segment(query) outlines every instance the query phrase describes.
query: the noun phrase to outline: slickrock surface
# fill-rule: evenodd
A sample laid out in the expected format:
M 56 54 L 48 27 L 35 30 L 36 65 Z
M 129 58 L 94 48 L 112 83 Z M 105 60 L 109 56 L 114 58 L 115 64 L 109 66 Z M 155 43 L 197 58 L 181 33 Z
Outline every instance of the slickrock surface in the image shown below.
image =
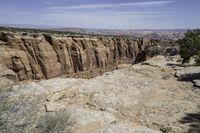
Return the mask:
M 94 77 L 106 71 L 109 71 L 115 69 L 117 64 L 126 63 L 132 63 L 146 60 L 146 56 L 147 48 L 151 48 L 150 51 L 153 54 L 152 48 L 156 47 L 160 43 L 156 40 L 150 39 L 137 39 L 129 37 L 63 37 L 58 37 L 49 35 L 35 34 L 26 34 L 8 33 L 0 32 L 0 64 L 4 66 L 9 69 L 14 71 L 14 74 L 8 74 L 3 76 L 5 76 L 14 78 L 17 74 L 17 80 L 25 80 L 34 79 L 38 80 L 43 79 L 47 79 L 64 75 L 70 77 L 89 78 Z
M 179 81 L 175 76 L 176 72 L 183 69 L 177 62 L 178 58 L 172 57 L 174 58 L 169 59 L 162 56 L 158 56 L 143 63 L 131 66 L 127 66 L 122 69 L 108 72 L 101 76 L 96 77 L 92 79 L 57 78 L 55 78 L 38 82 L 22 82 L 6 88 L 1 93 L 1 102 L 6 97 L 10 104 L 10 108 L 1 112 L 1 124 L 3 120 L 5 120 L 4 125 L 0 124 L 1 128 L 0 132 L 26 132 L 28 133 L 37 131 L 39 118 L 44 114 L 52 113 L 62 109 L 67 108 L 72 117 L 76 122 L 72 128 L 74 133 L 157 133 L 161 132 L 168 133 L 179 133 L 192 132 L 193 128 L 199 128 L 200 121 L 199 117 L 200 105 L 200 92 L 198 88 L 194 87 L 192 82 Z

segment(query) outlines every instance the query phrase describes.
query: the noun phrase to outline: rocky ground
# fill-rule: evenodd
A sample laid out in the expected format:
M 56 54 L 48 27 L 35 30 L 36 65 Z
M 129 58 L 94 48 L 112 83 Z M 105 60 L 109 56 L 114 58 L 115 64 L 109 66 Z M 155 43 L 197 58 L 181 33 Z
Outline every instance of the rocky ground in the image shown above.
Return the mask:
M 134 65 L 119 65 L 121 69 L 105 73 L 104 75 L 91 79 L 57 78 L 37 82 L 29 81 L 25 81 L 18 83 L 13 82 L 1 76 L 1 87 L 0 98 L 1 102 L 0 111 L 0 132 L 5 133 L 24 133 L 47 132 L 47 130 L 40 130 L 43 128 L 47 129 L 47 125 L 53 125 L 53 120 L 59 121 L 59 124 L 54 124 L 56 130 L 48 132 L 59 132 L 63 123 L 66 128 L 63 132 L 86 133 L 157 133 L 161 132 L 166 133 L 183 133 L 188 132 L 195 133 L 200 131 L 200 96 L 199 83 L 200 79 L 199 75 L 199 67 L 183 67 L 180 65 L 178 57 L 169 57 L 157 56 L 152 59 L 142 63 Z M 61 121 L 62 117 L 64 119 L 64 115 L 62 115 L 56 119 L 52 119 L 51 124 L 43 117 L 48 114 L 52 114 L 55 118 L 61 110 L 66 111 L 70 115 L 68 121 Z M 0 71 L 4 69 L 0 67 Z

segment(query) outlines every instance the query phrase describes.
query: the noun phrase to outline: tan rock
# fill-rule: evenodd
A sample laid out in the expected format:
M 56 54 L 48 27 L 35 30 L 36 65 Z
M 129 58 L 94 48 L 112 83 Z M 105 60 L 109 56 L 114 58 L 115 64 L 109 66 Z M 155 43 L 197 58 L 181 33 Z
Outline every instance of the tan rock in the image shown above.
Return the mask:
M 89 78 L 98 75 L 107 70 L 111 70 L 110 68 L 115 68 L 117 64 L 124 63 L 133 63 L 137 57 L 137 60 L 145 59 L 145 47 L 149 44 L 153 44 L 152 40 L 146 39 L 136 39 L 128 37 L 75 37 L 59 37 L 48 35 L 23 34 L 11 33 L 1 33 L 0 40 L 0 47 L 1 55 L 0 53 L 1 64 L 14 71 L 17 75 L 20 80 L 37 79 L 36 80 L 47 78 L 47 79 L 63 75 L 70 75 L 70 77 L 85 77 Z M 86 76 L 83 76 L 82 72 L 86 72 Z M 141 58 L 140 56 L 139 53 L 143 53 Z

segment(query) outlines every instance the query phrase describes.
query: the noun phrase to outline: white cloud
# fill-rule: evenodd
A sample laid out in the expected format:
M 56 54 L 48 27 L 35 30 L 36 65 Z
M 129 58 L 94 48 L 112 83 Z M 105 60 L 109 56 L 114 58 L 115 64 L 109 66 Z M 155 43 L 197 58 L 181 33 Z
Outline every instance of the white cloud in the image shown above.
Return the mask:
M 164 1 L 155 1 L 143 2 L 139 2 L 123 3 L 118 3 L 114 4 L 112 3 L 108 4 L 110 3 L 106 4 L 87 4 L 72 6 L 54 6 L 48 8 L 50 9 L 58 10 L 69 9 L 95 9 L 110 8 L 125 7 L 129 6 L 142 7 L 147 7 L 158 6 L 162 6 L 167 4 L 171 4 L 175 2 L 176 1 L 170 0 L 166 0 Z
M 149 26 L 146 20 L 149 19 L 151 20 L 159 18 L 165 18 L 169 16 L 170 15 L 169 13 L 159 12 L 137 12 L 129 11 L 125 12 L 111 11 L 101 11 L 87 12 L 75 11 L 57 12 L 53 12 L 51 11 L 49 12 L 43 16 L 43 20 L 47 23 L 54 25 L 54 24 L 58 24 L 62 26 L 77 27 L 97 28 L 103 28 L 101 27 L 108 28 L 133 28 L 135 27 L 140 28 L 144 27 Z
M 142 7 L 150 7 L 161 6 L 175 2 L 171 0 L 166 0 L 164 1 L 158 1 L 140 2 L 124 3 L 102 4 L 90 4 L 86 5 L 68 6 L 53 6 L 47 7 L 47 11 L 44 13 L 43 17 L 43 21 L 49 24 L 56 25 L 54 24 L 66 26 L 67 25 L 70 27 L 78 27 L 99 28 L 103 27 L 106 28 L 124 28 L 133 27 L 131 28 L 137 27 L 138 29 L 138 26 L 143 27 L 149 26 L 147 20 L 153 20 L 163 18 L 167 18 L 172 14 L 169 12 L 165 12 L 148 10 L 144 11 L 143 9 L 134 11 L 133 10 L 127 11 L 125 10 L 117 11 L 118 7 L 122 7 L 122 9 L 126 9 L 127 6 Z M 84 10 L 86 9 L 92 9 L 90 10 Z
M 46 2 L 46 8 L 41 12 L 34 12 L 27 10 L 25 11 L 21 9 L 14 7 L 5 7 L 0 10 L 0 16 L 2 16 L 0 19 L 1 23 L 8 23 L 29 24 L 49 25 L 53 25 L 63 27 L 76 27 L 99 28 L 105 28 L 122 29 L 127 28 L 125 29 L 136 28 L 148 28 L 160 26 L 167 26 L 163 24 L 162 25 L 160 19 L 165 20 L 169 20 L 172 13 L 167 11 L 165 12 L 159 11 L 161 10 L 154 7 L 157 6 L 162 6 L 175 2 L 171 0 L 156 1 L 151 0 L 153 1 L 147 2 L 122 3 L 102 4 L 91 4 L 87 5 L 67 6 L 54 6 L 48 5 L 51 3 Z M 144 8 L 133 8 L 131 7 L 146 7 Z M 121 7 L 120 11 L 118 7 Z M 127 7 L 129 8 L 127 11 Z

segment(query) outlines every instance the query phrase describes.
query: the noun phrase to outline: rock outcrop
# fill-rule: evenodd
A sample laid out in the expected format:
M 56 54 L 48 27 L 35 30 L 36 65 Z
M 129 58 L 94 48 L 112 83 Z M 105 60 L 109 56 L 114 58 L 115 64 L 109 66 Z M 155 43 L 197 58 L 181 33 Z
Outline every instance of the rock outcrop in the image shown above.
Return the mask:
M 176 75 L 179 79 L 180 80 L 191 81 L 196 79 L 200 79 L 200 67 L 196 66 L 190 66 L 192 67 L 187 67 L 183 68 L 178 71 L 177 71 Z
M 0 35 L 0 56 L 1 64 L 11 70 L 17 74 L 18 80 L 22 80 L 35 79 L 37 80 L 46 78 L 47 79 L 63 75 L 66 75 L 70 77 L 75 77 L 88 78 L 93 77 L 105 71 L 115 69 L 117 64 L 124 63 L 132 63 L 141 61 L 146 60 L 146 49 L 153 45 L 156 46 L 159 42 L 155 40 L 149 39 L 136 39 L 128 37 L 62 37 L 48 35 L 36 34 L 27 34 L 5 33 L 1 32 Z
M 180 81 L 174 76 L 177 71 L 178 66 L 170 66 L 167 64 L 176 64 L 178 59 L 174 58 L 170 59 L 162 56 L 157 56 L 148 61 L 110 72 L 104 73 L 104 75 L 89 79 L 61 78 L 61 77 L 44 80 L 37 82 L 29 81 L 16 83 L 16 84 L 6 87 L 0 94 L 0 133 L 37 133 L 44 128 L 40 123 L 44 119 L 43 116 L 56 114 L 65 109 L 70 114 L 70 118 L 74 119 L 75 123 L 72 127 L 74 133 L 162 133 L 187 133 L 199 132 L 200 120 L 199 122 L 200 90 L 193 86 L 192 82 L 188 82 Z M 66 130 L 59 132 L 69 133 L 67 127 Z M 58 119 L 53 119 L 52 124 Z

